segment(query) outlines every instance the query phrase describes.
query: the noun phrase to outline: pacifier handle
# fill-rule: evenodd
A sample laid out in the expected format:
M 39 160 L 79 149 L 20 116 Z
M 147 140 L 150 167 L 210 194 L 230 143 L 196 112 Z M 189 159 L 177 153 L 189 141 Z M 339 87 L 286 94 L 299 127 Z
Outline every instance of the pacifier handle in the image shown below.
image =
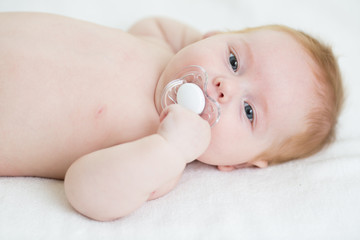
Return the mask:
M 185 83 L 178 88 L 176 99 L 177 97 L 177 103 L 186 108 L 200 115 L 203 111 L 205 107 L 205 97 L 203 93 L 203 92 L 199 86 L 193 83 Z

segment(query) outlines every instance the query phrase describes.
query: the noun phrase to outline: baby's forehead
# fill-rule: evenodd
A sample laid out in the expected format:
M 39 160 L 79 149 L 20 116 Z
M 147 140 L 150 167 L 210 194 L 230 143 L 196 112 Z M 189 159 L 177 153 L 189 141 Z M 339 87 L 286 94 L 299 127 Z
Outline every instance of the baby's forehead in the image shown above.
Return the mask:
M 237 37 L 245 40 L 249 43 L 260 44 L 268 46 L 275 46 L 279 45 L 281 47 L 292 47 L 304 50 L 303 49 L 302 45 L 290 34 L 284 31 L 280 31 L 268 29 L 260 29 L 254 31 L 246 32 L 242 33 L 242 32 L 236 34 Z
M 252 52 L 253 59 L 248 70 L 253 82 L 257 84 L 255 88 L 257 97 L 263 98 L 267 105 L 268 112 L 267 116 L 268 126 L 278 133 L 282 133 L 285 136 L 296 134 L 301 128 L 305 127 L 306 118 L 316 101 L 315 87 L 317 82 L 313 69 L 314 63 L 311 58 L 299 43 L 293 37 L 286 33 L 272 30 L 258 30 L 252 32 L 238 35 L 248 42 L 249 47 Z

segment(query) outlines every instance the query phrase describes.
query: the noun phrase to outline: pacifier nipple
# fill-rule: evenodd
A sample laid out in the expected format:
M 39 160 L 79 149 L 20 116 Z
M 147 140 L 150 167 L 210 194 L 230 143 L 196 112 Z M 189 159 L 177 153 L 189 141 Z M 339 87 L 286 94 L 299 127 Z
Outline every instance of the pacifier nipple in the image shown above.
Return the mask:
M 216 101 L 209 96 L 206 90 L 207 88 L 207 73 L 202 67 L 193 65 L 185 68 L 182 71 L 175 75 L 174 80 L 168 83 L 163 90 L 161 98 L 161 105 L 162 109 L 166 108 L 169 104 L 179 104 L 188 109 L 200 115 L 201 117 L 209 122 L 210 126 L 214 126 L 219 120 L 220 116 L 220 106 L 217 101 Z

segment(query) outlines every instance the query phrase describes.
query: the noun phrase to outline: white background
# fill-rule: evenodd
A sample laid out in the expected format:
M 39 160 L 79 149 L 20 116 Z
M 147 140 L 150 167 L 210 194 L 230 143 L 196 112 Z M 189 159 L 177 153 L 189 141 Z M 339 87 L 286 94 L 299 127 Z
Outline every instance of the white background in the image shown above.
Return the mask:
M 247 169 L 229 173 L 221 173 L 211 167 L 195 162 L 188 167 L 177 188 L 161 199 L 147 203 L 131 216 L 109 223 L 99 223 L 83 217 L 72 210 L 66 200 L 61 181 L 31 178 L 0 178 L 0 239 L 75 239 L 166 239 L 360 239 L 360 233 L 360 112 L 360 2 L 356 0 L 304 0 L 300 1 L 278 0 L 184 0 L 180 1 L 160 0 L 134 0 L 128 1 L 104 0 L 100 1 L 90 0 L 0 0 L 0 11 L 39 11 L 60 14 L 126 30 L 134 22 L 144 17 L 156 15 L 168 16 L 190 24 L 204 32 L 212 30 L 232 30 L 265 24 L 285 24 L 308 32 L 332 45 L 340 63 L 347 92 L 346 106 L 339 122 L 339 137 L 336 143 L 326 150 L 308 159 L 296 161 L 262 170 Z

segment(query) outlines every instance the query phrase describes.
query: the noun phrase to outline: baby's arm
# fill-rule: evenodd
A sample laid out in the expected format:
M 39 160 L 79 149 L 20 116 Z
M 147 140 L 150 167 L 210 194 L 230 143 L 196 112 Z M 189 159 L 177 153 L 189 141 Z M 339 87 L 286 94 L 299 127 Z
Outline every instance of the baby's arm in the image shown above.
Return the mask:
M 166 42 L 171 47 L 175 54 L 184 47 L 188 45 L 197 41 L 201 40 L 203 37 L 201 33 L 195 29 L 189 26 L 171 19 L 165 18 L 147 18 L 138 22 L 130 28 L 128 32 L 135 35 L 149 37 L 154 37 L 161 40 Z
M 68 199 L 74 208 L 83 214 L 91 218 L 104 221 L 111 220 L 127 215 L 139 207 L 150 198 L 156 198 L 153 193 L 157 190 L 168 191 L 183 171 L 187 163 L 192 161 L 205 151 L 210 141 L 210 128 L 208 123 L 195 114 L 177 105 L 172 105 L 164 111 L 161 116 L 162 121 L 157 134 L 151 135 L 138 140 L 101 150 L 84 156 L 75 162 L 69 169 L 65 178 L 65 189 Z

